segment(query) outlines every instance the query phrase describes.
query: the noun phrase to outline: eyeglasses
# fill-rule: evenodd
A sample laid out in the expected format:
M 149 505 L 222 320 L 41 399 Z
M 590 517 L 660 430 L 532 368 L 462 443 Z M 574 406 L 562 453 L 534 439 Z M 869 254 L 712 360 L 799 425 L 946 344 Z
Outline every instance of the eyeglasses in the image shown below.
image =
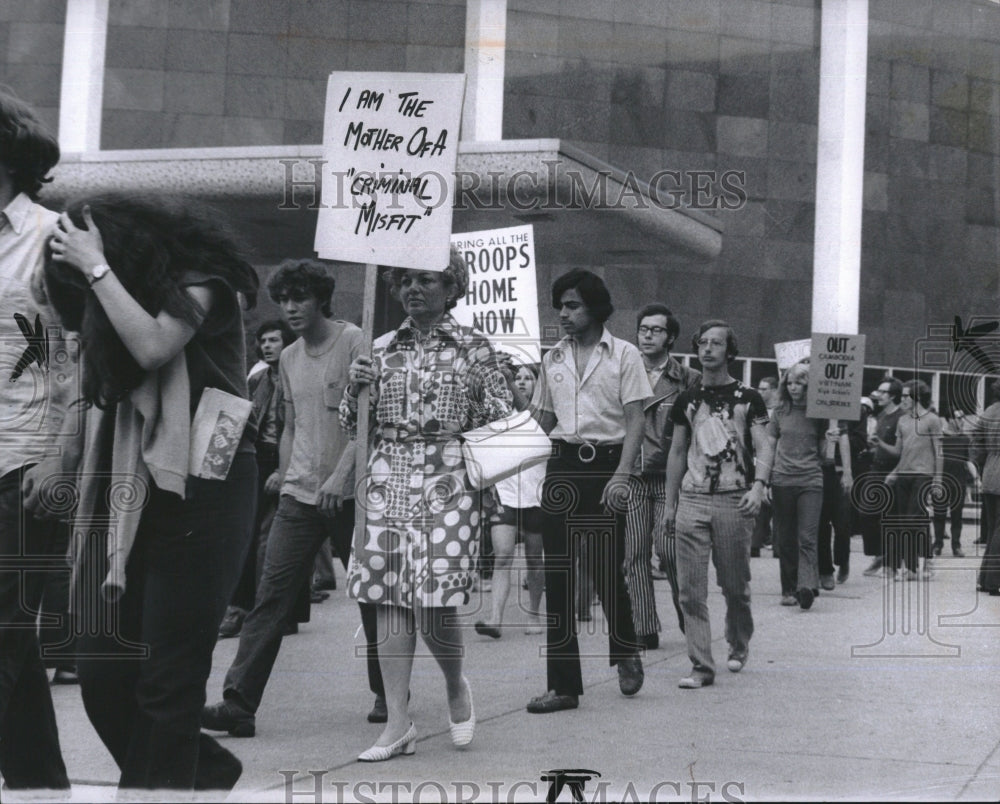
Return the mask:
M 659 326 L 652 326 L 640 325 L 638 328 L 638 334 L 643 335 L 650 335 L 659 336 L 667 333 L 667 329 Z
M 722 340 L 714 339 L 701 338 L 696 342 L 698 347 L 712 346 L 717 348 L 727 346 L 726 341 Z

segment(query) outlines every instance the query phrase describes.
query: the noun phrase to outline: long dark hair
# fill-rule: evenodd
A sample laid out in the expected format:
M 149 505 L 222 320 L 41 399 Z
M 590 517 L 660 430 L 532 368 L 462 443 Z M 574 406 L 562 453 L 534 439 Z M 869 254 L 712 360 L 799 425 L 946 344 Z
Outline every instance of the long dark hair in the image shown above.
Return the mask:
M 66 210 L 77 227 L 86 228 L 82 212 L 86 205 L 102 237 L 105 255 L 117 278 L 135 299 L 153 317 L 163 311 L 198 328 L 206 337 L 216 333 L 207 331 L 203 323 L 205 312 L 187 293 L 181 280 L 190 271 L 217 280 L 214 286 L 224 285 L 232 299 L 216 298 L 214 304 L 234 316 L 240 315 L 235 293 L 242 293 L 249 308 L 255 304 L 259 280 L 233 235 L 220 222 L 220 213 L 186 199 L 165 197 L 154 200 L 122 194 L 111 194 L 72 202 Z M 53 260 L 50 250 L 46 252 L 45 279 L 50 299 L 66 329 L 80 333 L 82 344 L 82 401 L 105 409 L 116 403 L 140 383 L 146 373 L 125 347 L 85 277 L 76 268 Z M 220 331 L 231 324 L 231 319 L 223 317 L 216 329 Z

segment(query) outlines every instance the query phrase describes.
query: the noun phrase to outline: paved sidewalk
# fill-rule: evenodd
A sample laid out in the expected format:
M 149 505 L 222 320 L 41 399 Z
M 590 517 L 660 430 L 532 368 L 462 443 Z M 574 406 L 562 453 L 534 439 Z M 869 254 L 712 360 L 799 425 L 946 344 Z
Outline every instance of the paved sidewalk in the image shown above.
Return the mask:
M 722 633 L 723 600 L 714 585 L 710 601 L 718 673 L 714 687 L 691 691 L 676 687 L 689 665 L 664 581 L 655 585 L 663 628 L 660 649 L 645 656 L 646 685 L 634 699 L 623 698 L 604 654 L 603 619 L 597 607 L 594 622 L 581 624 L 586 692 L 577 711 L 532 716 L 523 709 L 529 698 L 544 691 L 543 637 L 526 635 L 513 624 L 498 642 L 474 634 L 470 624 L 483 616 L 475 606 L 466 608 L 468 667 L 479 722 L 474 743 L 463 752 L 451 747 L 442 676 L 422 645 L 414 668 L 411 712 L 419 734 L 416 755 L 378 764 L 358 764 L 354 757 L 375 741 L 381 728 L 364 721 L 373 699 L 367 689 L 363 660 L 353 654 L 362 645 L 356 607 L 340 592 L 313 610 L 313 621 L 285 641 L 257 718 L 257 736 L 252 739 L 221 738 L 244 762 L 244 775 L 228 800 L 299 802 L 444 800 L 543 801 L 550 785 L 541 778 L 554 769 L 587 769 L 601 774 L 586 782 L 583 800 L 996 800 L 1000 794 L 1000 692 L 996 681 L 1000 667 L 1000 599 L 975 592 L 975 573 L 983 547 L 973 546 L 971 528 L 964 559 L 937 558 L 935 578 L 928 582 L 894 583 L 861 575 L 868 562 L 855 538 L 851 578 L 832 592 L 823 592 L 809 612 L 779 606 L 778 563 L 768 550 L 752 561 L 755 631 L 748 665 L 738 676 L 727 671 Z M 85 718 L 77 687 L 54 687 L 54 697 L 75 801 L 114 800 L 117 769 Z M 236 640 L 220 641 L 208 690 L 210 702 L 220 698 L 222 677 L 236 650 Z M 507 604 L 510 623 L 518 623 L 516 603 Z M 5 791 L 3 801 L 22 800 Z M 567 788 L 558 800 L 573 800 Z M 489 595 L 478 600 L 488 611 Z

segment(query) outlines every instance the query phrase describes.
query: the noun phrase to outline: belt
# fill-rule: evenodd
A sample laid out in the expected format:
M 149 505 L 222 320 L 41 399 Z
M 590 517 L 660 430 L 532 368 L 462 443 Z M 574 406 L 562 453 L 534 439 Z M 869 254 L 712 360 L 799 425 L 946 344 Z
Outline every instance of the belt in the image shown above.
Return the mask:
M 462 434 L 460 432 L 438 431 L 430 433 L 414 432 L 391 426 L 383 426 L 377 429 L 377 435 L 382 441 L 403 443 L 410 442 L 443 442 L 460 440 Z
M 617 462 L 620 458 L 622 450 L 622 444 L 610 444 L 600 445 L 587 442 L 578 444 L 559 440 L 552 440 L 552 456 L 562 459 L 574 460 L 584 464 L 589 464 L 594 462 L 605 463 Z

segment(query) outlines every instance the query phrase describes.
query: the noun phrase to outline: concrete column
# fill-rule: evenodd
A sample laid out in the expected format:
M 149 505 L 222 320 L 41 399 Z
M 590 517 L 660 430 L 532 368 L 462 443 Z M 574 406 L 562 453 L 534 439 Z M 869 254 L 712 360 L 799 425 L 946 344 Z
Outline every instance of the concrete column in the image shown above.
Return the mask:
M 461 140 L 498 141 L 502 139 L 507 4 L 507 0 L 467 0 L 466 13 L 466 36 L 465 69 L 467 80 L 462 122 Z
M 71 0 L 67 4 L 60 100 L 59 143 L 63 152 L 100 151 L 101 124 L 106 40 L 108 21 L 109 0 Z
M 819 105 L 812 317 L 812 331 L 856 334 L 858 330 L 866 91 L 868 20 L 868 0 L 822 0 Z

